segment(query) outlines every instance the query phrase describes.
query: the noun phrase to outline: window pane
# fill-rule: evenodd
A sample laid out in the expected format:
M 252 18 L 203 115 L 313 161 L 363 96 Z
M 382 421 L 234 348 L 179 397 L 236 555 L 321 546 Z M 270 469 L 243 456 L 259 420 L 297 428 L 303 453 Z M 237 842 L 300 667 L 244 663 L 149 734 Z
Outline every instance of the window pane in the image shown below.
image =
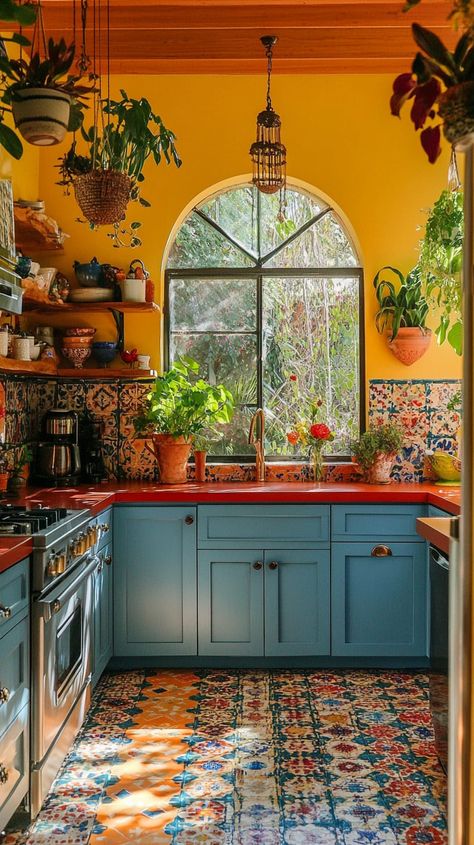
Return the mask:
M 288 189 L 286 193 L 286 202 L 284 210 L 284 220 L 280 222 L 280 200 L 279 193 L 261 196 L 261 256 L 265 255 L 282 243 L 295 231 L 328 206 L 322 199 L 310 197 L 303 193 Z
M 196 214 L 192 212 L 180 228 L 170 252 L 168 263 L 168 268 L 209 267 L 250 267 L 255 264 L 243 253 L 222 236 L 209 224 Z
M 307 416 L 309 403 L 318 397 L 322 402 L 319 420 L 327 423 L 336 432 L 336 440 L 327 444 L 326 454 L 348 454 L 348 442 L 359 435 L 359 324 L 358 280 L 354 278 L 312 278 L 298 279 L 280 278 L 263 280 L 263 383 L 264 403 L 267 413 L 267 453 L 293 455 L 296 451 L 287 442 L 286 433 L 291 430 L 298 419 Z M 296 382 L 289 380 L 292 373 L 298 377 Z
M 201 210 L 214 220 L 235 240 L 257 256 L 258 241 L 257 230 L 256 195 L 256 190 L 250 186 L 244 186 L 233 190 L 228 190 L 213 197 L 200 206 Z
M 255 334 L 241 334 L 224 335 L 207 332 L 200 334 L 194 333 L 170 334 L 170 357 L 172 361 L 184 355 L 190 356 L 200 364 L 200 375 L 212 384 L 223 383 L 233 394 L 236 402 L 257 403 L 256 375 L 257 343 Z
M 188 279 L 171 279 L 169 286 L 169 309 L 171 330 L 188 331 L 256 331 L 256 279 L 240 280 L 224 278 L 206 279 Z
M 280 268 L 296 268 L 353 267 L 358 265 L 357 258 L 352 245 L 334 213 L 330 212 L 317 222 L 274 256 L 265 266 Z
M 216 426 L 216 428 L 222 432 L 222 440 L 217 440 L 210 444 L 209 454 L 222 456 L 243 455 L 255 456 L 255 448 L 248 443 L 248 433 L 250 425 L 250 420 L 257 407 L 236 406 L 233 418 L 230 424 L 225 426 Z

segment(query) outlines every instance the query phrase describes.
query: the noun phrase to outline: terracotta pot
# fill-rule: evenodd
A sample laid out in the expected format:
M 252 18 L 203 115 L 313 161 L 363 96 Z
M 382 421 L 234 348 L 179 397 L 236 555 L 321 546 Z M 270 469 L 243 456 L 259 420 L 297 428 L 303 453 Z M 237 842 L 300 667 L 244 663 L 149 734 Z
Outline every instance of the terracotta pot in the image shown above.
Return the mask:
M 6 493 L 8 485 L 9 477 L 9 473 L 7 472 L 0 472 L 0 496 L 4 496 Z
M 449 88 L 438 97 L 439 108 L 439 114 L 443 121 L 443 132 L 446 138 L 455 148 L 459 152 L 465 152 L 472 144 L 474 140 L 474 82 L 465 82 Z
M 393 453 L 378 453 L 373 465 L 367 470 L 366 477 L 368 482 L 374 484 L 387 484 L 391 482 L 390 475 L 396 455 Z
M 192 446 L 190 442 L 186 441 L 184 437 L 176 437 L 166 434 L 154 434 L 151 438 L 153 445 L 153 449 L 146 442 L 145 446 L 156 458 L 158 464 L 160 476 L 160 482 L 168 484 L 179 484 L 187 482 L 187 464 L 191 451 Z
M 400 328 L 394 340 L 388 339 L 388 347 L 397 358 L 405 365 L 410 366 L 425 354 L 431 342 L 432 334 L 431 330 L 427 329 L 422 330 L 418 327 L 412 328 Z
M 43 146 L 53 145 L 59 143 L 63 140 L 68 129 L 71 100 L 68 95 L 54 88 L 41 87 L 37 88 L 26 88 L 18 90 L 15 95 L 16 99 L 12 103 L 12 110 L 15 124 L 23 138 L 31 144 Z
M 206 482 L 206 463 L 207 451 L 203 450 L 194 450 L 195 468 L 195 480 L 199 482 Z

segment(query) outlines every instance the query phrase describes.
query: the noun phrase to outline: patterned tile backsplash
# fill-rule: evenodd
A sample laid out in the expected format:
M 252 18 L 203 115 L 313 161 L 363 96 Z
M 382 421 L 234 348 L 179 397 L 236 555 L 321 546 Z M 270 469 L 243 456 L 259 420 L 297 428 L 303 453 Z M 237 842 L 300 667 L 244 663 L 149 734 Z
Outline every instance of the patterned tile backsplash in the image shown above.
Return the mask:
M 0 379 L 0 442 L 4 443 L 11 463 L 22 444 L 34 444 L 38 437 L 40 422 L 45 411 L 54 406 L 77 411 L 80 415 L 86 412 L 103 423 L 102 448 L 108 476 L 111 480 L 132 479 L 156 480 L 157 472 L 154 457 L 146 450 L 144 441 L 133 440 L 133 420 L 149 388 L 146 381 L 107 379 L 98 381 L 33 378 L 2 375 Z M 460 424 L 459 414 L 447 410 L 448 402 L 460 388 L 460 380 L 374 380 L 369 383 L 369 422 L 384 422 L 391 420 L 400 423 L 405 432 L 405 444 L 395 463 L 393 478 L 399 481 L 421 481 L 424 476 L 424 456 L 427 449 L 440 449 L 451 452 L 458 451 L 457 434 Z M 254 480 L 254 466 L 233 464 L 214 465 L 207 466 L 208 481 Z M 308 479 L 310 470 L 307 464 L 276 464 L 268 463 L 268 478 L 272 480 L 293 481 Z M 325 478 L 332 481 L 355 480 L 358 476 L 351 464 L 333 464 L 326 467 Z M 189 468 L 190 479 L 194 474 L 194 465 Z

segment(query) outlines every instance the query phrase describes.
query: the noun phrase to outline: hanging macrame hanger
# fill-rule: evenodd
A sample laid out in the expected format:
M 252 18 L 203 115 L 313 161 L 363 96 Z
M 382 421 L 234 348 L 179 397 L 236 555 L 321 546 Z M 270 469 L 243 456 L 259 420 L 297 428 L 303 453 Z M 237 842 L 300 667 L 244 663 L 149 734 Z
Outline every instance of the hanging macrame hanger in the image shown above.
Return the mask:
M 454 146 L 451 149 L 451 153 L 449 165 L 448 170 L 448 188 L 451 192 L 459 190 L 461 187 L 461 181 L 459 176 L 459 172 L 457 162 L 456 152 Z

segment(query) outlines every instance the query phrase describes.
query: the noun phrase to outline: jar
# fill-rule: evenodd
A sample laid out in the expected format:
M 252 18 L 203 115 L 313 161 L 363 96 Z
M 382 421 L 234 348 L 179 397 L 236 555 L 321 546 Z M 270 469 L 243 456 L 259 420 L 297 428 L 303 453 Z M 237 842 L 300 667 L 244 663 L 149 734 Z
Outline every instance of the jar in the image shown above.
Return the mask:
M 30 361 L 30 340 L 28 336 L 23 334 L 15 335 L 13 348 L 14 356 L 15 360 L 24 361 Z
M 150 366 L 150 356 L 148 355 L 141 355 L 139 354 L 137 358 L 138 366 L 139 369 L 148 370 Z
M 133 277 L 126 277 L 122 283 L 122 296 L 124 301 L 141 303 L 145 303 L 146 285 L 146 280 Z
M 8 327 L 3 327 L 0 331 L 0 356 L 4 357 L 8 357 L 9 337 Z

